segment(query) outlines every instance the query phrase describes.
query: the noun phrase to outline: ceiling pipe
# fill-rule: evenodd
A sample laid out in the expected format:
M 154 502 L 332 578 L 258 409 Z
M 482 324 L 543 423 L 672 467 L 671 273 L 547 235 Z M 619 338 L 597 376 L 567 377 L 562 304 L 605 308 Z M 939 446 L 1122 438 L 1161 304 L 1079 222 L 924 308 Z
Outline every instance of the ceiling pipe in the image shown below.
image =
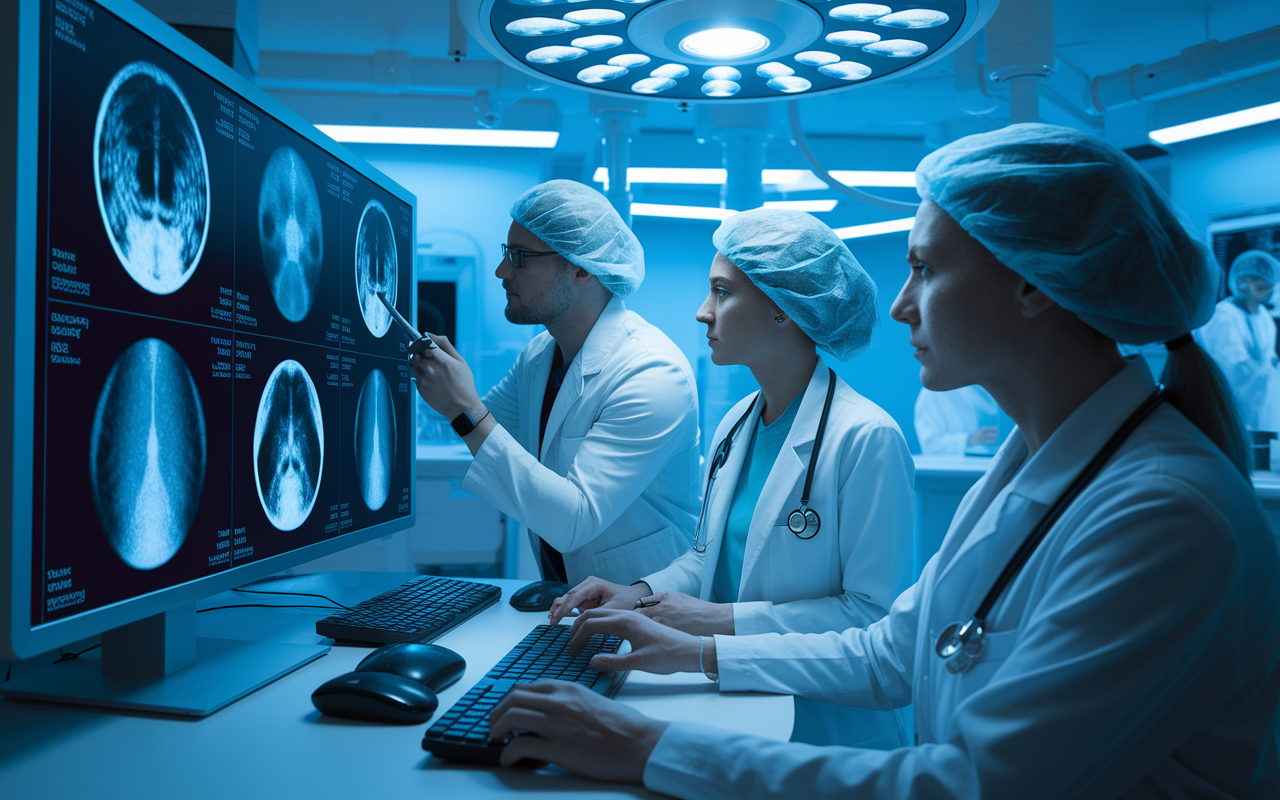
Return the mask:
M 764 200 L 762 177 L 768 146 L 775 134 L 771 122 L 772 116 L 769 107 L 762 104 L 698 104 L 695 113 L 695 134 L 698 142 L 714 141 L 722 146 L 722 164 L 726 171 L 726 179 L 721 188 L 720 208 L 741 211 L 762 207 Z
M 1054 33 L 1052 0 L 1004 0 L 985 28 L 987 77 L 994 83 L 1008 83 L 1010 96 L 1010 118 L 1012 123 L 1039 121 L 1038 98 L 1038 84 L 1051 76 L 1055 71 Z
M 890 200 L 842 183 L 831 176 L 810 148 L 800 122 L 798 101 L 787 102 L 787 108 L 791 134 L 797 149 L 813 173 L 833 190 L 842 195 L 877 208 L 898 212 L 914 213 L 918 209 L 919 203 Z
M 631 159 L 631 143 L 639 119 L 643 118 L 646 108 L 644 102 L 630 101 L 623 98 L 615 99 L 592 94 L 590 100 L 590 113 L 602 135 L 603 165 L 608 172 L 604 193 L 606 198 L 619 214 L 629 228 L 632 224 L 631 206 L 633 199 L 627 174 Z
M 1183 49 L 1179 55 L 1150 65 L 1137 64 L 1127 69 L 1092 79 L 1090 89 L 1091 113 L 1103 114 L 1110 110 L 1146 100 L 1170 96 L 1201 88 L 1206 84 L 1222 82 L 1227 76 L 1280 61 L 1280 25 L 1224 42 L 1213 40 Z
M 985 48 L 985 33 L 981 32 L 955 50 L 955 83 L 958 105 L 967 115 L 982 116 L 995 112 L 999 107 L 999 99 L 988 91 L 986 72 L 979 55 Z

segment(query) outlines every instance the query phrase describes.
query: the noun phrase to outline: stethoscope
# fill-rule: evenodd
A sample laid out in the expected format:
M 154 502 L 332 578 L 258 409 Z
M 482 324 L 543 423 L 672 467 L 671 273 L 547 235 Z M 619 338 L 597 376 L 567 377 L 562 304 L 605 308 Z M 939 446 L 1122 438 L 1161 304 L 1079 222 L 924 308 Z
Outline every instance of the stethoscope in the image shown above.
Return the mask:
M 1160 386 L 1125 422 L 1113 435 L 1039 521 L 1010 560 L 982 601 L 976 612 L 967 622 L 950 624 L 940 635 L 935 648 L 938 655 L 945 660 L 948 672 L 958 675 L 966 672 L 973 667 L 984 647 L 986 617 L 1003 591 L 1017 576 L 1038 545 L 1072 502 L 1092 481 L 1105 464 L 1138 426 L 1149 417 L 1166 398 L 1166 387 Z
M 809 462 L 799 507 L 789 513 L 787 523 L 788 529 L 799 538 L 806 540 L 815 537 L 821 526 L 820 516 L 809 505 L 809 495 L 816 465 L 835 390 L 836 378 L 834 371 L 829 368 L 829 381 L 826 396 Z M 737 434 L 751 414 L 755 404 L 759 397 L 758 393 L 744 413 L 735 423 L 719 445 L 710 463 L 707 484 L 697 525 L 693 545 L 695 552 L 706 552 L 707 542 L 700 542 L 709 499 L 719 470 L 726 462 Z

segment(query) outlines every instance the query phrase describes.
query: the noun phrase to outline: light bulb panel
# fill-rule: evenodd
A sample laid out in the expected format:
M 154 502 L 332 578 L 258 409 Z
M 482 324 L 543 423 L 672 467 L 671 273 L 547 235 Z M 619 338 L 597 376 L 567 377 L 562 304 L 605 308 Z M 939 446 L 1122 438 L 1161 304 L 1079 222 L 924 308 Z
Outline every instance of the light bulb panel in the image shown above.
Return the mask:
M 548 82 L 602 94 L 678 102 L 733 102 L 792 99 L 880 82 L 930 64 L 956 48 L 988 21 L 1000 0 L 934 0 L 922 3 L 853 3 L 817 0 L 460 0 L 459 11 L 467 30 L 501 61 Z M 738 28 L 764 36 L 769 45 L 756 53 L 736 58 L 698 58 L 680 50 L 681 39 L 712 27 Z M 740 75 L 735 81 L 722 77 L 735 71 Z

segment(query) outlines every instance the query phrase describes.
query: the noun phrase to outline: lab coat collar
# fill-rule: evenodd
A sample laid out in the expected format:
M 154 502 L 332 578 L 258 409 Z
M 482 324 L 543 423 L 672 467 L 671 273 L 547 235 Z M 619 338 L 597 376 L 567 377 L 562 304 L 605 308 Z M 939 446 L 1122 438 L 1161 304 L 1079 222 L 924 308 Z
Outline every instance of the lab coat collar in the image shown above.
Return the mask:
M 930 615 L 935 604 L 954 617 L 960 607 L 971 613 L 1037 520 L 1055 502 L 1130 414 L 1154 391 L 1154 382 L 1144 360 L 1138 358 L 1094 393 L 1062 423 L 1040 450 L 1028 460 L 1028 447 L 1016 427 L 997 454 L 989 470 L 962 502 L 938 552 L 940 567 L 928 603 Z M 964 575 L 962 580 L 953 580 L 952 575 Z
M 1133 412 L 1155 391 L 1156 385 L 1145 359 L 1135 358 L 1128 366 L 1102 386 L 1073 412 L 1054 432 L 1015 479 L 1014 492 L 1035 502 L 1050 505 L 1056 501 L 1088 463 Z
M 626 310 L 622 299 L 615 295 L 611 298 L 593 326 L 575 359 L 579 363 L 580 375 L 584 376 L 596 374 L 602 369 L 604 363 L 614 351 L 617 338 L 624 332 L 624 315 Z
M 800 405 L 779 455 L 766 479 L 751 519 L 739 586 L 740 597 L 742 587 L 746 586 L 786 505 L 795 502 L 792 496 L 797 486 L 801 485 L 807 469 L 829 382 L 833 379 L 826 365 L 819 359 L 803 394 Z M 839 414 L 833 399 L 832 414 Z
M 817 426 L 825 400 L 828 383 L 831 379 L 827 366 L 819 359 L 804 392 L 798 409 L 784 446 L 789 446 L 799 454 L 802 448 L 810 446 L 815 440 Z M 800 420 L 814 420 L 813 425 L 799 425 Z
M 540 460 L 545 460 L 549 444 L 553 440 L 571 409 L 582 394 L 585 377 L 599 373 L 605 363 L 615 351 L 617 340 L 625 331 L 625 307 L 622 300 L 614 294 L 603 310 L 569 366 L 549 415 Z M 548 366 L 541 385 L 545 385 L 554 348 L 549 348 L 545 356 Z

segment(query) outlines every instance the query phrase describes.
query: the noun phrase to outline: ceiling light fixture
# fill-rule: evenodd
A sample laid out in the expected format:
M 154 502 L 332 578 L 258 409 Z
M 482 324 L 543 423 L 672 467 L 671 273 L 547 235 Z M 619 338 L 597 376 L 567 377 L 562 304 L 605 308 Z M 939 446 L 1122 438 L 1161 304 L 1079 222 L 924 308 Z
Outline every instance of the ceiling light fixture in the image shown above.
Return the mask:
M 509 130 L 465 128 L 431 128 L 351 125 L 316 125 L 319 130 L 338 142 L 351 143 L 502 147 L 552 149 L 558 143 L 559 131 Z
M 862 238 L 897 232 L 908 231 L 913 227 L 914 217 L 894 220 L 851 226 L 833 229 L 836 235 L 843 239 Z
M 764 201 L 763 208 L 792 210 L 810 213 L 823 213 L 832 211 L 838 203 L 836 199 L 818 199 L 814 200 Z
M 925 2 L 851 3 L 827 0 L 458 0 L 458 12 L 469 33 L 504 63 L 547 82 L 607 95 L 675 101 L 739 102 L 791 98 L 841 90 L 877 82 L 918 69 L 947 55 L 983 26 L 999 4 L 999 0 L 929 0 Z
M 688 219 L 721 221 L 740 212 L 735 210 L 716 207 L 702 207 L 662 204 L 638 203 L 631 203 L 631 212 L 633 216 L 647 216 Z
M 1160 144 L 1170 144 L 1276 120 L 1280 118 L 1280 102 L 1276 102 L 1174 126 L 1151 131 L 1148 137 Z
M 735 60 L 750 57 L 768 48 L 770 43 L 768 38 L 754 31 L 737 28 L 710 28 L 693 33 L 683 38 L 679 44 L 679 49 L 685 53 L 696 58 L 716 60 Z

